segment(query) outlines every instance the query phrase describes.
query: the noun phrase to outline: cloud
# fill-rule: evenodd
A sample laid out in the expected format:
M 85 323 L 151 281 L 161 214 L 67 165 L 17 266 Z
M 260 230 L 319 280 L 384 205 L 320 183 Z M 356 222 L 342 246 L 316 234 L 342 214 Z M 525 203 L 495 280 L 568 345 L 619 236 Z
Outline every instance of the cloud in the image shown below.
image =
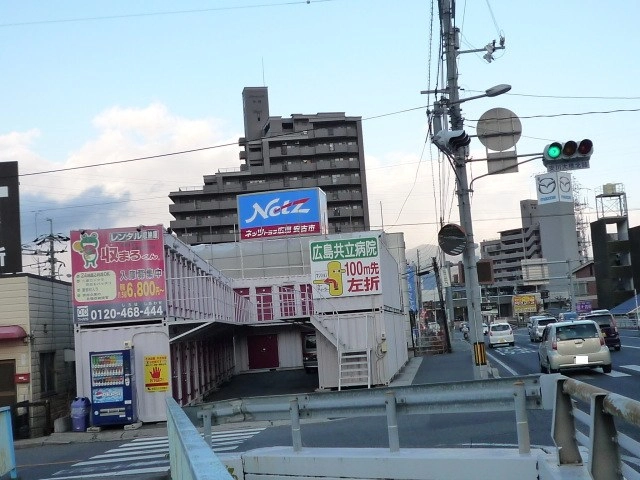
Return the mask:
M 240 134 L 225 132 L 222 122 L 212 118 L 188 119 L 174 115 L 163 105 L 155 103 L 143 108 L 112 107 L 102 112 L 92 119 L 96 134 L 59 163 L 35 153 L 40 136 L 38 130 L 10 133 L 0 136 L 0 161 L 19 161 L 21 204 L 21 228 L 23 244 L 33 241 L 38 236 L 53 231 L 67 236 L 70 230 L 85 228 L 106 228 L 144 224 L 168 224 L 173 217 L 169 213 L 169 193 L 185 186 L 203 186 L 203 176 L 215 173 L 221 168 L 231 167 L 239 169 L 238 147 L 203 149 L 209 147 L 236 142 Z M 82 167 L 132 159 L 143 159 L 134 161 L 87 168 Z M 168 153 L 195 149 L 205 150 L 176 155 L 164 156 Z M 25 258 L 25 264 L 34 262 Z

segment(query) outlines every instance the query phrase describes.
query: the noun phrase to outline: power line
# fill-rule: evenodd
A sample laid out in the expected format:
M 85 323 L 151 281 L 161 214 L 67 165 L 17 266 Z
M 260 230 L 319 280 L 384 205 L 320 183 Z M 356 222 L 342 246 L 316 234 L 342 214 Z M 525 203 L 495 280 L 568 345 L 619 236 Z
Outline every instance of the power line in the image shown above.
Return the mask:
M 294 1 L 260 4 L 240 5 L 202 9 L 179 10 L 160 12 L 146 12 L 134 14 L 108 15 L 104 16 L 84 17 L 62 19 L 44 20 L 39 20 L 22 22 L 0 23 L 0 28 L 28 26 L 64 23 L 113 20 L 117 19 L 147 17 L 159 16 L 178 15 L 213 12 L 220 11 L 239 10 L 296 5 L 331 2 L 337 0 L 298 0 Z
M 135 158 L 80 166 L 55 169 L 44 171 L 18 174 L 21 177 L 62 172 L 119 164 L 166 157 L 191 153 L 239 145 L 238 141 L 228 143 L 180 151 Z M 639 112 L 640 108 L 636 109 L 621 109 L 602 111 L 593 111 L 577 113 L 568 113 L 541 115 L 523 116 L 518 117 L 522 119 L 545 118 L 551 118 L 565 116 L 577 116 L 599 114 L 606 114 L 632 112 Z M 360 121 L 372 120 L 388 116 L 400 114 L 428 108 L 426 105 L 368 117 L 361 118 Z M 295 132 L 272 136 L 272 138 L 300 135 L 300 132 Z M 466 120 L 472 122 L 477 122 L 480 120 Z
M 19 174 L 19 177 L 63 172 L 111 165 L 127 163 L 159 158 L 203 151 L 231 146 L 238 145 L 237 141 L 232 143 L 222 144 L 181 151 L 134 158 L 130 159 L 107 162 L 71 167 L 56 169 L 45 171 L 27 173 Z

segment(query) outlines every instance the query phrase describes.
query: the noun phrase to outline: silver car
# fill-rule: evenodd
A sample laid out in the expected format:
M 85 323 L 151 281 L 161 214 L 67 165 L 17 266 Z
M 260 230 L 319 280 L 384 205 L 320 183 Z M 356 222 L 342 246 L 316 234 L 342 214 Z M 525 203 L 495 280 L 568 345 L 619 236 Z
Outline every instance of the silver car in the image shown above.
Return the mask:
M 578 320 L 580 321 L 551 323 L 545 327 L 538 353 L 541 373 L 557 373 L 562 370 L 582 368 L 591 368 L 602 367 L 604 373 L 610 373 L 612 368 L 611 354 L 597 323 L 589 320 Z
M 530 319 L 531 322 L 528 329 L 530 340 L 532 342 L 536 342 L 541 340 L 543 332 L 545 328 L 548 324 L 556 322 L 558 320 L 552 316 L 535 316 Z

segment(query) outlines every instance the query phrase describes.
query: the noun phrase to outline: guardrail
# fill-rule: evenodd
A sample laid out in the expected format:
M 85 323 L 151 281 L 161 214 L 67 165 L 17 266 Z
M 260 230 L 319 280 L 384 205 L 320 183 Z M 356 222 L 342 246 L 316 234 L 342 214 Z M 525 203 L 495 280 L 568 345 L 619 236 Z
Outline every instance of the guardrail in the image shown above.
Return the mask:
M 0 407 L 0 478 L 9 472 L 11 479 L 18 479 L 17 475 L 15 455 L 11 417 L 11 407 Z
M 184 480 L 233 480 L 226 467 L 205 442 L 198 431 L 179 405 L 170 396 L 166 398 L 167 411 L 167 430 L 169 442 L 170 478 Z
M 502 411 L 515 411 L 519 448 L 524 451 L 529 449 L 527 409 L 542 409 L 542 396 L 538 375 L 485 380 L 381 388 L 362 390 L 348 390 L 305 394 L 242 398 L 215 402 L 191 407 L 182 407 L 195 425 L 202 419 L 206 439 L 210 437 L 211 425 L 248 421 L 268 421 L 291 420 L 292 436 L 294 449 L 302 445 L 299 419 L 322 420 L 339 417 L 387 415 L 390 448 L 395 451 L 398 444 L 397 414 L 423 414 Z
M 592 386 L 559 374 L 551 375 L 534 375 L 496 379 L 347 391 L 232 399 L 198 406 L 184 408 L 192 422 L 197 423 L 202 419 L 206 443 L 210 445 L 211 426 L 236 422 L 290 420 L 293 454 L 302 450 L 300 420 L 379 415 L 386 415 L 390 454 L 399 451 L 397 414 L 427 414 L 501 411 L 514 410 L 519 454 L 529 454 L 530 448 L 527 409 L 553 409 L 552 436 L 558 451 L 548 459 L 537 457 L 538 479 L 560 478 L 590 478 L 594 480 L 640 480 L 640 443 L 624 433 L 618 432 L 617 428 L 631 429 L 640 427 L 640 402 Z M 554 473 L 557 468 L 572 471 L 567 477 Z M 575 421 L 581 422 L 587 433 L 575 428 Z M 583 466 L 583 457 L 586 453 L 588 464 Z M 462 451 L 458 455 L 463 456 L 469 453 Z
M 552 437 L 558 448 L 559 465 L 583 464 L 583 460 L 578 445 L 588 448 L 588 470 L 594 480 L 636 480 L 640 479 L 640 474 L 632 465 L 640 466 L 640 443 L 627 435 L 618 431 L 620 426 L 629 426 L 640 427 L 640 402 L 572 379 L 560 376 L 557 380 L 552 430 Z M 576 427 L 575 420 L 588 430 L 586 434 Z

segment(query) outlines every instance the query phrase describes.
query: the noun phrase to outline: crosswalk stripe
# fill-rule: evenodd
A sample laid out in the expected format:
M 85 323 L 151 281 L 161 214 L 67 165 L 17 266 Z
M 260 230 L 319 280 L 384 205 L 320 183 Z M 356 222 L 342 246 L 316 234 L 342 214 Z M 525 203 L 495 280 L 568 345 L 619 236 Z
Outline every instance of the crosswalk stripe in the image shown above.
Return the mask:
M 638 365 L 622 365 L 618 367 L 621 368 L 622 368 L 640 372 L 640 366 Z
M 127 451 L 132 452 L 148 449 L 155 447 L 164 447 L 168 446 L 168 440 L 162 444 L 155 445 L 149 446 L 142 445 L 130 446 L 125 445 L 114 449 L 108 450 L 104 453 L 111 453 Z
M 143 455 L 159 451 L 165 451 L 169 449 L 167 448 L 165 449 L 152 449 L 140 451 L 130 452 L 132 451 L 121 451 L 123 452 L 113 451 L 111 454 L 109 450 L 103 454 L 98 455 L 91 457 L 92 459 L 101 458 L 108 458 L 128 456 L 137 455 Z
M 166 440 L 168 436 L 164 435 L 166 436 L 149 437 L 137 438 L 130 441 L 133 443 L 144 442 L 160 440 Z
M 70 469 L 60 471 L 53 475 L 50 480 L 71 480 L 85 478 L 95 478 L 154 473 L 166 473 L 169 468 L 169 444 L 167 436 L 158 436 L 154 437 L 137 438 L 83 461 L 71 465 Z M 262 428 L 241 429 L 212 432 L 211 439 L 211 449 L 217 453 L 234 451 L 245 441 L 266 429 Z
M 632 375 L 622 372 L 620 372 L 616 370 L 612 370 L 610 373 L 606 373 L 604 374 L 614 378 L 621 377 L 628 377 Z
M 145 468 L 141 468 L 115 471 L 101 472 L 92 472 L 90 476 L 86 474 L 63 476 L 55 476 L 48 479 L 42 479 L 45 480 L 71 480 L 92 478 L 111 477 L 115 474 L 124 476 L 125 475 L 137 475 L 151 473 L 164 473 L 168 471 L 169 467 L 167 464 L 166 466 L 162 466 Z
M 72 466 L 81 466 L 96 465 L 112 463 L 122 463 L 122 458 L 107 458 L 95 459 L 98 457 L 92 457 L 92 459 L 87 461 L 77 463 Z M 167 453 L 158 453 L 158 454 L 139 456 L 131 459 L 136 461 L 153 459 L 162 458 L 166 459 L 167 463 L 170 461 L 166 458 Z M 149 463 L 157 464 L 157 460 Z

